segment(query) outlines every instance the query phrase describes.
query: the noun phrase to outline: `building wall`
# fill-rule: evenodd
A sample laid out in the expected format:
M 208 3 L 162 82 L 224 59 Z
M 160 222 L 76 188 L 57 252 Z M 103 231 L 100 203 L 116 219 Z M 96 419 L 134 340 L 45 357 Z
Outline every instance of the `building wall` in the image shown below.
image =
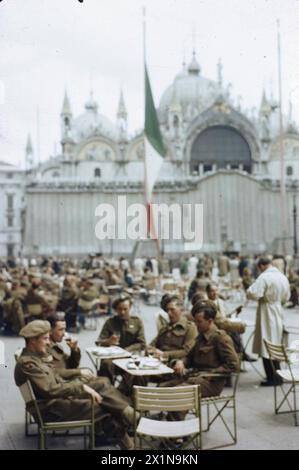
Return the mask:
M 22 241 L 21 239 L 22 233 L 21 234 L 22 221 L 21 217 L 23 193 L 23 172 L 9 165 L 0 167 L 0 249 L 0 257 L 6 257 L 8 254 L 8 247 L 11 246 L 11 254 L 16 256 L 20 253 Z M 11 209 L 8 208 L 8 195 L 13 196 L 13 204 Z M 12 218 L 12 226 L 9 226 L 8 217 Z M 11 178 L 7 176 L 11 174 Z
M 154 194 L 154 203 L 203 204 L 204 215 L 203 222 L 203 251 L 217 252 L 229 248 L 249 252 L 260 252 L 271 248 L 271 244 L 281 236 L 279 203 L 280 205 L 280 194 L 277 187 L 268 187 L 251 176 L 233 171 L 225 170 L 200 178 L 194 178 L 184 182 L 174 181 L 170 184 L 160 184 Z M 110 240 L 98 241 L 95 235 L 95 226 L 99 219 L 95 215 L 95 208 L 102 203 L 110 204 L 117 209 L 118 196 L 125 196 L 127 204 L 143 203 L 142 187 L 121 189 L 117 185 L 113 188 L 81 188 L 81 190 L 73 188 L 66 189 L 52 188 L 28 188 L 26 196 L 26 211 L 25 254 L 85 255 L 90 252 L 101 252 L 109 254 L 131 253 L 136 242 L 128 240 Z M 184 253 L 184 240 L 163 241 L 163 248 L 166 253 Z M 292 194 L 287 192 L 288 236 L 292 235 Z M 119 216 L 121 225 L 126 223 L 125 211 L 121 209 Z

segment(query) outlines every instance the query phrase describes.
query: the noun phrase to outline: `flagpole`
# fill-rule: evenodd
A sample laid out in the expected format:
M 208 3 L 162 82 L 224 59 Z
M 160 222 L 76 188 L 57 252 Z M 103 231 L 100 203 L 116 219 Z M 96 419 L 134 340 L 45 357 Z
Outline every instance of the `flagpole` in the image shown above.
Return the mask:
M 284 152 L 283 129 L 283 112 L 282 107 L 283 103 L 282 92 L 282 82 L 281 59 L 281 51 L 280 28 L 280 22 L 277 18 L 277 46 L 278 68 L 278 77 L 279 99 L 279 142 L 280 164 L 280 211 L 282 234 L 282 249 L 284 256 L 286 253 L 286 241 L 285 239 L 287 230 L 286 223 L 286 199 L 285 176 L 285 159 Z
M 146 206 L 147 219 L 146 220 L 146 232 L 148 238 L 150 235 L 150 201 L 148 201 L 147 180 L 146 157 L 144 153 L 144 194 Z M 143 31 L 143 72 L 144 78 L 143 82 L 145 87 L 146 77 L 146 8 L 144 5 L 142 8 L 142 13 L 143 19 L 142 23 Z M 145 122 L 146 104 L 144 98 L 144 120 Z M 144 138 L 144 149 L 145 147 L 145 128 L 143 132 Z M 146 148 L 145 151 L 146 153 Z
M 158 237 L 155 230 L 154 221 L 154 217 L 152 204 L 148 192 L 148 186 L 147 188 L 148 183 L 146 163 L 146 155 L 144 155 L 144 193 L 146 206 L 147 218 L 146 222 L 147 226 L 147 238 L 151 239 L 151 233 L 157 244 L 158 253 L 160 253 L 160 246 Z M 144 6 L 142 7 L 143 23 L 143 55 L 144 61 L 143 59 L 144 77 L 144 86 L 146 82 L 146 61 L 147 57 L 146 40 L 146 34 L 147 30 L 146 26 L 146 7 Z M 146 104 L 144 99 L 144 121 L 145 123 Z M 146 153 L 145 142 L 145 129 L 143 133 L 144 137 L 144 147 Z

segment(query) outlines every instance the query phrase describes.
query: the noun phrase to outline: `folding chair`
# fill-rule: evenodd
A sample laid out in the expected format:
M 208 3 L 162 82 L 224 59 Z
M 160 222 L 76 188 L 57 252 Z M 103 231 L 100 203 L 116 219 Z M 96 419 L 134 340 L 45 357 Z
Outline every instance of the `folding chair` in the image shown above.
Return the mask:
M 282 379 L 282 383 L 274 384 L 274 404 L 275 414 L 293 414 L 295 426 L 298 426 L 298 420 L 297 413 L 299 412 L 299 408 L 297 408 L 297 398 L 296 396 L 297 392 L 296 387 L 299 386 L 299 370 L 292 367 L 292 363 L 283 344 L 274 344 L 265 340 L 264 343 L 268 352 L 272 367 L 274 373 Z M 276 370 L 273 361 L 278 361 L 284 368 L 281 370 Z M 287 410 L 281 410 L 283 405 L 287 405 Z M 281 391 L 280 398 L 279 396 L 278 387 Z M 290 396 L 292 393 L 292 399 Z
M 36 426 L 36 424 L 33 418 L 30 414 L 25 407 L 25 436 L 28 437 L 35 436 L 39 435 L 35 432 L 31 432 L 30 428 Z M 19 348 L 15 351 L 14 356 L 16 362 L 18 361 L 20 357 L 22 352 L 22 348 Z
M 87 429 L 89 429 L 89 449 L 94 449 L 95 443 L 95 427 L 94 406 L 94 402 L 92 399 L 91 414 L 90 419 L 73 421 L 53 422 L 44 422 L 39 409 L 38 403 L 34 394 L 30 381 L 27 381 L 19 387 L 22 396 L 27 407 L 28 404 L 34 405 L 35 414 L 34 419 L 38 427 L 38 446 L 39 450 L 46 450 L 46 444 L 47 432 L 75 429 L 79 428 L 83 428 L 84 432 L 83 434 L 84 440 L 84 449 L 87 449 Z
M 150 447 L 154 439 L 164 440 L 171 440 L 181 438 L 185 438 L 181 448 L 187 447 L 192 442 L 196 449 L 201 449 L 201 424 L 200 401 L 200 389 L 198 385 L 189 385 L 191 386 L 168 387 L 147 387 L 133 386 L 134 400 L 134 437 L 135 449 L 137 449 L 137 439 L 139 439 L 139 447 L 142 448 L 142 442 L 146 441 Z M 163 412 L 192 411 L 194 412 L 195 418 L 177 421 L 162 421 L 148 418 L 148 413 L 152 411 L 160 413 Z M 140 413 L 141 417 L 137 426 L 137 413 Z
M 220 374 L 206 373 L 200 374 L 204 377 L 232 377 L 232 389 L 231 393 L 221 395 L 212 397 L 201 398 L 201 402 L 202 416 L 203 414 L 203 407 L 206 406 L 207 416 L 207 425 L 206 429 L 203 429 L 204 432 L 209 431 L 213 423 L 217 420 L 221 421 L 231 440 L 230 442 L 209 447 L 204 447 L 204 450 L 220 448 L 237 444 L 237 427 L 236 404 L 236 394 L 239 377 L 239 372 L 228 374 Z M 229 410 L 229 416 L 226 415 L 227 410 Z

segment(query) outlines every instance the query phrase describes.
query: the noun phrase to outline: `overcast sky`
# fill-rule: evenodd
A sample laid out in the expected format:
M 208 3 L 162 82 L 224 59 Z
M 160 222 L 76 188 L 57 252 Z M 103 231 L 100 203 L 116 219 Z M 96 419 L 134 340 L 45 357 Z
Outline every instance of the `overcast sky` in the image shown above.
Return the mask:
M 276 19 L 280 17 L 281 27 L 284 107 L 286 111 L 290 94 L 292 98 L 295 118 L 299 120 L 299 1 L 295 0 L 84 0 L 84 4 L 75 0 L 3 0 L 0 4 L 0 77 L 5 89 L 4 104 L 0 104 L 0 160 L 23 165 L 27 134 L 31 133 L 36 154 L 39 140 L 40 158 L 45 161 L 53 152 L 55 141 L 59 150 L 60 134 L 60 123 L 59 119 L 65 87 L 68 91 L 74 115 L 84 112 L 84 105 L 88 97 L 91 83 L 101 112 L 111 118 L 115 118 L 120 88 L 123 88 L 129 115 L 129 128 L 131 132 L 143 126 L 142 4 L 147 7 L 147 50 L 148 64 L 155 101 L 157 105 L 163 92 L 180 69 L 184 56 L 189 63 L 194 42 L 203 76 L 216 80 L 216 66 L 218 59 L 222 57 L 224 82 L 232 82 L 232 92 L 234 96 L 242 95 L 244 108 L 259 106 L 263 86 L 277 94 L 277 52 Z M 39 115 L 39 133 L 36 129 Z

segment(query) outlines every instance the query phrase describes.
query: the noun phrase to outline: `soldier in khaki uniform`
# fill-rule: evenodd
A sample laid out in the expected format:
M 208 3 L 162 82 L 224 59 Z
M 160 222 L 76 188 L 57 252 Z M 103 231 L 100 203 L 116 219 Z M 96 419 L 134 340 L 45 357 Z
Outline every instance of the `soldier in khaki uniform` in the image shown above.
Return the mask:
M 241 321 L 232 321 L 226 313 L 224 303 L 218 295 L 218 290 L 217 285 L 209 284 L 206 289 L 208 298 L 214 308 L 216 308 L 216 312 L 215 323 L 218 328 L 227 332 L 232 339 L 236 351 L 242 358 L 242 360 L 249 362 L 255 362 L 256 359 L 248 355 L 245 351 L 241 335 L 245 332 L 246 328 L 246 324 Z M 237 315 L 242 311 L 242 305 L 235 310 Z
M 124 397 L 112 386 L 98 382 L 96 378 L 87 385 L 76 379 L 66 381 L 62 378 L 51 364 L 43 361 L 49 346 L 49 337 L 50 323 L 46 321 L 35 320 L 25 326 L 19 334 L 25 338 L 26 345 L 15 367 L 15 381 L 17 386 L 21 386 L 25 381 L 29 379 L 36 396 L 42 416 L 47 421 L 60 421 L 89 419 L 91 411 L 91 397 L 95 400 L 96 405 L 95 409 L 96 431 L 105 430 L 104 417 L 109 424 L 113 421 L 118 430 L 120 447 L 129 449 L 133 447 L 132 442 L 126 432 L 125 419 L 132 421 L 133 411 Z M 34 415 L 34 409 L 29 404 L 28 411 Z
M 51 362 L 53 366 L 62 377 L 66 379 L 78 377 L 84 383 L 88 383 L 96 377 L 90 369 L 86 368 L 79 368 L 81 357 L 81 352 L 78 346 L 78 342 L 70 337 L 66 337 L 66 342 L 70 349 L 70 354 L 66 354 L 60 344 L 65 336 L 66 328 L 66 323 L 64 320 L 64 312 L 59 312 L 54 316 L 49 317 L 48 320 L 51 326 L 50 335 L 50 344 L 47 350 L 49 355 L 46 359 L 47 362 Z M 98 377 L 97 380 L 103 383 L 110 384 L 108 377 Z
M 193 347 L 189 352 L 184 360 L 176 361 L 173 365 L 177 378 L 169 381 L 164 385 L 169 386 L 195 384 L 201 385 L 201 393 L 202 397 L 216 396 L 220 394 L 226 382 L 226 377 L 205 377 L 203 373 L 228 374 L 239 371 L 239 361 L 238 356 L 235 352 L 231 338 L 223 331 L 218 329 L 214 323 L 215 317 L 215 310 L 210 308 L 205 304 L 198 303 L 192 308 L 192 313 L 199 334 Z
M 8 327 L 13 333 L 17 335 L 21 329 L 25 326 L 26 312 L 25 300 L 27 293 L 25 289 L 21 287 L 12 291 L 12 296 L 10 300 L 9 313 L 6 317 L 6 323 Z
M 139 317 L 131 316 L 130 311 L 132 304 L 132 299 L 127 295 L 122 295 L 114 301 L 113 306 L 117 314 L 117 315 L 107 320 L 104 325 L 96 343 L 99 346 L 108 346 L 117 345 L 124 349 L 131 352 L 144 350 L 146 346 L 143 323 Z M 114 384 L 114 379 L 115 369 L 111 359 L 101 361 L 101 367 L 99 373 L 100 376 L 107 376 Z
M 31 284 L 31 288 L 29 288 L 25 301 L 27 306 L 28 314 L 29 318 L 34 320 L 38 318 L 41 319 L 45 318 L 50 308 L 50 306 L 44 297 L 39 293 L 39 289 L 41 281 L 37 278 L 33 278 Z
M 156 338 L 151 343 L 147 351 L 153 355 L 153 356 L 162 359 L 166 362 L 170 362 L 171 360 L 184 358 L 189 352 L 193 346 L 197 335 L 197 331 L 194 322 L 190 321 L 183 314 L 181 300 L 176 296 L 167 295 L 162 298 L 161 304 L 161 308 L 167 312 L 169 319 L 169 323 L 161 328 Z

